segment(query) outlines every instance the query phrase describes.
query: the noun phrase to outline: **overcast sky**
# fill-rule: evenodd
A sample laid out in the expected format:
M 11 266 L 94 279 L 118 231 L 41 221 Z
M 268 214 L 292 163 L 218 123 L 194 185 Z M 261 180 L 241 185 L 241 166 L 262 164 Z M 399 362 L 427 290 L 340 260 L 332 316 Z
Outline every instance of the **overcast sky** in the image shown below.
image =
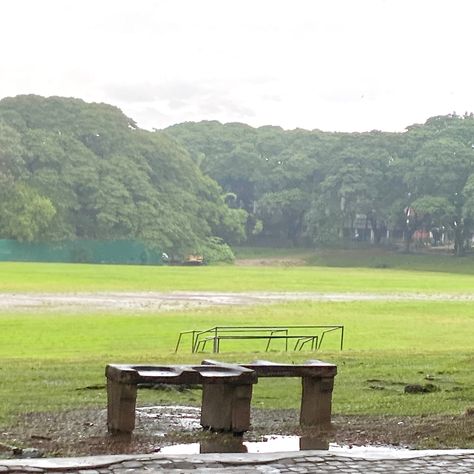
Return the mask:
M 0 97 L 22 94 L 58 95 L 114 104 L 145 128 L 161 128 L 184 121 L 217 120 L 224 122 L 244 122 L 254 126 L 279 125 L 287 129 L 299 128 L 346 131 L 386 130 L 400 131 L 410 124 L 423 122 L 430 116 L 458 112 L 474 111 L 474 0 L 98 0 L 12 0 L 0 2 Z

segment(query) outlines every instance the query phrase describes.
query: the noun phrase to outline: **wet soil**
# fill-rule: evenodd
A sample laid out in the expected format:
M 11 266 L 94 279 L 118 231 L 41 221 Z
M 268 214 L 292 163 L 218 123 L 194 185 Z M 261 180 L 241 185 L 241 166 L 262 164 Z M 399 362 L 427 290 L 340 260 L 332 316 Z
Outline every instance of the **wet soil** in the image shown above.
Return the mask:
M 438 294 L 406 293 L 390 294 L 368 293 L 328 293 L 306 292 L 244 292 L 240 293 L 220 292 L 172 292 L 168 293 L 154 292 L 97 292 L 95 293 L 0 293 L 0 311 L 55 311 L 59 310 L 76 312 L 97 310 L 104 311 L 164 311 L 194 309 L 202 307 L 221 306 L 243 306 L 293 301 L 378 301 L 474 301 L 474 294 Z
M 132 436 L 128 438 L 112 437 L 106 433 L 106 410 L 79 410 L 57 413 L 32 413 L 24 415 L 12 426 L 1 429 L 0 457 L 12 457 L 14 448 L 21 448 L 14 451 L 21 454 L 21 449 L 34 448 L 46 456 L 69 456 L 159 452 L 166 446 L 177 444 L 200 442 L 207 452 L 222 452 L 236 449 L 235 437 L 203 430 L 199 424 L 199 407 L 145 407 L 137 410 L 137 426 Z M 345 446 L 388 446 L 422 449 L 474 448 L 474 417 L 468 414 L 456 417 L 436 416 L 395 417 L 391 416 L 334 416 L 332 426 L 326 431 L 302 429 L 298 426 L 298 414 L 296 410 L 265 410 L 253 409 L 252 414 L 252 429 L 243 436 L 242 441 L 262 441 L 265 435 L 273 434 L 300 436 L 305 449 L 325 449 L 330 442 Z
M 275 266 L 280 267 L 299 266 L 303 266 L 307 265 L 306 258 L 303 256 L 299 257 L 268 257 L 262 258 L 242 259 L 238 259 L 234 262 L 236 266 Z

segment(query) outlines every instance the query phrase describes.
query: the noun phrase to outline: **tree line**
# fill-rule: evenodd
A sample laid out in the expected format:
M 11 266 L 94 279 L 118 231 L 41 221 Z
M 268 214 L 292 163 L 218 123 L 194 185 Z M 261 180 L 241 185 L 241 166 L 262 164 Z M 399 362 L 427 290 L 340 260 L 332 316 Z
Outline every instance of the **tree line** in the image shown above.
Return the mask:
M 403 237 L 408 245 L 413 236 L 430 234 L 435 243 L 448 233 L 454 241 L 456 253 L 460 255 L 469 247 L 474 225 L 474 118 L 472 114 L 431 117 L 423 124 L 408 126 L 405 132 L 330 133 L 317 130 L 286 130 L 271 126 L 255 128 L 239 123 L 222 124 L 216 121 L 190 122 L 151 132 L 142 130 L 117 108 L 106 104 L 86 104 L 83 100 L 28 95 L 0 100 L 0 237 L 25 241 L 57 241 L 69 239 L 137 239 L 171 254 L 206 253 L 229 259 L 232 255 L 227 243 L 279 243 L 285 245 L 312 245 L 348 239 L 368 239 L 377 244 L 391 236 Z
M 342 239 L 357 238 L 361 226 L 370 229 L 370 241 L 377 243 L 391 235 L 405 240 L 407 246 L 414 235 L 431 235 L 434 244 L 444 235 L 450 235 L 454 241 L 456 253 L 461 256 L 469 246 L 474 224 L 474 118 L 472 114 L 459 115 L 433 116 L 424 123 L 410 126 L 402 134 L 376 131 L 364 133 L 332 133 L 297 129 L 290 131 L 270 126 L 254 128 L 238 123 L 223 124 L 213 121 L 177 124 L 164 130 L 188 150 L 197 166 L 220 184 L 228 197 L 229 206 L 247 211 L 246 231 L 248 240 L 257 237 L 262 241 L 277 241 L 300 245 L 334 242 Z

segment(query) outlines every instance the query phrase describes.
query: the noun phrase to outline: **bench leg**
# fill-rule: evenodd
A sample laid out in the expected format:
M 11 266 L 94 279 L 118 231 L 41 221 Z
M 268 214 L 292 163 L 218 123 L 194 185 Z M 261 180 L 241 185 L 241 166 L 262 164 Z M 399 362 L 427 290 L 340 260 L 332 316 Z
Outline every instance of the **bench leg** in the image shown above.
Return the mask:
M 331 421 L 331 416 L 332 394 L 334 381 L 333 377 L 324 378 L 314 377 L 302 377 L 302 393 L 300 417 L 300 425 L 305 426 L 330 425 Z
M 108 432 L 115 435 L 122 434 L 131 434 L 135 426 L 135 414 L 137 391 L 137 386 L 134 384 L 123 384 L 107 379 L 108 410 L 107 415 L 107 422 Z
M 203 384 L 203 392 L 201 414 L 201 424 L 204 428 L 208 428 L 217 431 L 230 431 L 234 433 L 242 433 L 246 431 L 250 428 L 250 405 L 252 393 L 252 385 L 208 384 Z

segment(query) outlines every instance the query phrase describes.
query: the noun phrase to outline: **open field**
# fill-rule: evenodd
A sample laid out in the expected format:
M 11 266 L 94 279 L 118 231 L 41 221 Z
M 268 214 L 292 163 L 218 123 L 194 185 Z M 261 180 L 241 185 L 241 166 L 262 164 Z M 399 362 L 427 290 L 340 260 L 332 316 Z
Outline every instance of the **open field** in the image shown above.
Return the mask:
M 103 369 L 110 362 L 196 363 L 210 354 L 191 354 L 188 345 L 183 345 L 179 353 L 173 354 L 178 332 L 193 328 L 206 328 L 218 324 L 250 325 L 255 324 L 344 324 L 346 329 L 345 351 L 337 351 L 338 339 L 329 340 L 317 357 L 338 364 L 339 370 L 334 399 L 334 408 L 337 413 L 352 414 L 372 413 L 381 414 L 462 413 L 474 400 L 471 371 L 473 360 L 471 336 L 474 330 L 473 304 L 469 302 L 362 302 L 340 303 L 298 302 L 268 306 L 209 309 L 189 313 L 183 312 L 122 314 L 4 313 L 0 319 L 0 359 L 2 363 L 2 379 L 0 413 L 3 419 L 14 413 L 29 411 L 63 409 L 78 406 L 105 406 L 105 397 Z M 297 381 L 289 392 L 287 382 L 273 380 L 260 383 L 256 390 L 255 404 L 270 408 L 297 407 Z M 255 351 L 255 346 L 227 341 L 219 360 L 242 361 L 258 358 L 287 361 L 300 361 L 314 356 L 308 353 L 283 353 L 276 348 L 269 353 Z M 420 396 L 405 395 L 402 390 L 407 383 L 427 383 L 426 378 L 439 387 L 439 392 Z M 170 401 L 168 393 L 162 400 L 161 395 L 153 402 Z M 102 387 L 97 390 L 86 390 L 90 386 Z M 193 394 L 193 401 L 198 402 L 198 396 Z
M 277 267 L 271 266 L 254 266 L 246 267 L 224 266 L 194 267 L 166 267 L 74 264 L 0 263 L 0 293 L 35 292 L 50 292 L 55 293 L 70 292 L 127 291 L 206 291 L 239 292 L 257 291 L 314 292 L 349 292 L 386 293 L 391 292 L 432 293 L 472 293 L 473 283 L 473 274 L 467 274 L 468 263 L 473 261 L 468 259 L 462 268 L 455 269 L 446 264 L 442 273 L 443 262 L 437 266 L 429 265 L 422 271 L 415 269 L 369 268 L 347 268 L 300 266 Z M 451 259 L 445 262 L 457 261 Z
M 15 423 L 15 416 L 33 412 L 59 412 L 76 408 L 104 408 L 106 403 L 104 368 L 107 363 L 196 363 L 210 354 L 191 354 L 186 346 L 177 354 L 173 353 L 178 331 L 217 325 L 288 324 L 344 324 L 346 328 L 345 351 L 339 352 L 336 340 L 331 341 L 317 354 L 317 358 L 336 363 L 338 367 L 334 396 L 334 413 L 344 415 L 374 415 L 378 416 L 439 415 L 457 416 L 474 407 L 474 387 L 472 337 L 474 330 L 474 303 L 471 299 L 474 277 L 466 273 L 449 273 L 384 269 L 351 269 L 312 267 L 285 268 L 221 267 L 194 268 L 27 264 L 0 264 L 0 291 L 12 298 L 14 292 L 41 294 L 75 291 L 80 299 L 82 291 L 139 291 L 232 291 L 236 292 L 261 291 L 337 291 L 339 295 L 356 292 L 367 295 L 424 295 L 421 299 L 382 300 L 302 301 L 275 302 L 270 305 L 259 300 L 248 306 L 235 305 L 183 308 L 171 311 L 148 310 L 118 311 L 84 307 L 79 311 L 62 311 L 54 308 L 4 309 L 0 311 L 0 369 L 2 377 L 0 388 L 0 425 Z M 263 380 L 255 387 L 254 407 L 270 409 L 297 408 L 299 397 L 299 381 Z M 266 353 L 249 346 L 238 346 L 228 341 L 217 359 L 229 361 L 248 361 L 258 358 L 290 362 L 314 358 L 314 354 L 274 351 Z M 183 403 L 199 405 L 200 393 L 196 390 L 174 391 L 144 390 L 138 395 L 141 404 Z M 435 392 L 423 394 L 404 394 L 406 384 L 433 384 Z M 474 442 L 464 439 L 464 446 L 472 446 Z
M 436 248 L 430 248 L 418 253 L 397 253 L 389 250 L 368 248 L 353 250 L 336 250 L 322 249 L 315 252 L 306 259 L 308 264 L 313 265 L 349 268 L 353 267 L 366 268 L 379 268 L 418 271 L 441 272 L 464 274 L 474 274 L 474 257 L 472 254 L 461 257 L 454 257 L 451 252 Z
M 366 245 L 359 248 L 349 249 L 332 249 L 328 248 L 310 249 L 288 249 L 265 247 L 236 248 L 236 257 L 247 262 L 258 264 L 270 263 L 283 265 L 287 262 L 299 262 L 305 265 L 325 267 L 380 269 L 453 273 L 464 274 L 474 274 L 474 257 L 472 253 L 461 258 L 452 256 L 453 251 L 435 247 L 424 249 L 420 251 L 408 253 L 395 252 L 384 248 L 374 248 Z

